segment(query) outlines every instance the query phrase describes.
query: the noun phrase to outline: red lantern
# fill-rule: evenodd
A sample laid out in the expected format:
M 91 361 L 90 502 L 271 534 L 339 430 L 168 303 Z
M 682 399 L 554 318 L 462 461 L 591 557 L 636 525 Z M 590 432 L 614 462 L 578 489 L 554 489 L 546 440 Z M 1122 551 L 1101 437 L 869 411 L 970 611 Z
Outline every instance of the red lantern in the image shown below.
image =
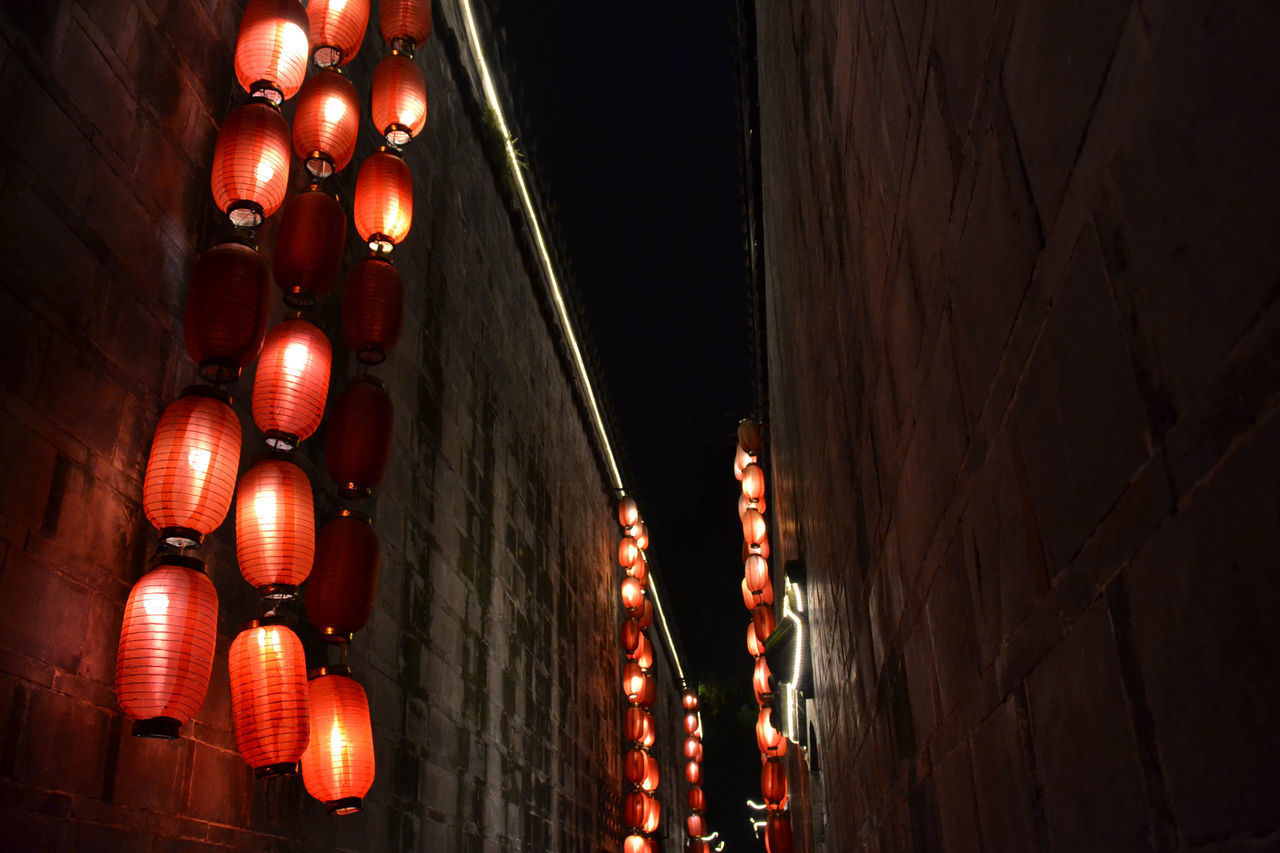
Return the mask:
M 252 410 L 255 423 L 267 435 L 267 445 L 289 451 L 313 433 L 321 421 L 329 382 L 331 351 L 329 340 L 318 327 L 303 318 L 284 320 L 268 333 L 258 364 L 252 397 Z
M 315 552 L 315 527 L 313 493 L 307 476 L 298 465 L 287 459 L 273 456 L 260 459 L 244 474 L 237 489 L 236 514 L 236 534 L 237 554 L 241 572 L 247 582 L 268 598 L 291 598 L 311 571 Z
M 647 679 L 644 671 L 635 661 L 627 663 L 624 667 L 623 676 L 623 691 L 629 702 L 634 704 L 640 702 L 644 694 Z
M 793 853 L 793 838 L 789 816 L 783 812 L 775 811 L 770 814 L 765 834 L 766 848 L 767 853 Z
M 168 406 L 160 418 L 151 449 L 143 485 L 143 509 L 149 521 L 160 530 L 160 538 L 166 544 L 177 547 L 199 546 L 204 536 L 219 526 L 227 514 L 234 492 L 241 445 L 240 425 L 225 393 L 207 386 L 194 386 L 186 389 L 178 400 Z
M 685 714 L 683 718 L 683 724 L 686 734 L 692 735 L 698 733 L 700 729 L 700 723 L 698 715 L 692 711 Z
M 756 422 L 744 418 L 739 424 L 737 432 L 739 446 L 752 455 L 758 454 L 762 448 L 762 443 L 760 427 Z
M 765 481 L 763 471 L 759 465 L 753 463 L 743 467 L 742 487 L 743 495 L 750 500 L 758 500 L 764 497 L 765 491 Z
M 631 567 L 639 558 L 639 550 L 634 539 L 628 536 L 621 539 L 619 544 L 618 555 L 619 564 L 625 567 Z
M 425 42 L 431 33 L 432 15 L 430 0 L 380 0 L 379 7 L 380 32 L 387 44 L 399 50 L 407 50 L 411 56 L 415 47 Z
M 629 749 L 624 756 L 624 778 L 632 785 L 640 785 L 644 778 L 646 769 L 648 756 L 646 752 L 640 749 Z
M 646 630 L 652 625 L 653 617 L 653 608 L 652 603 L 646 596 L 643 600 L 638 613 L 637 618 L 641 628 Z
M 308 746 L 301 756 L 301 768 L 305 787 L 310 795 L 324 803 L 329 814 L 345 815 L 362 810 L 362 800 L 372 784 L 375 774 L 375 756 L 368 701 L 365 691 L 350 675 L 346 667 L 337 667 L 331 670 L 322 668 L 308 684 L 311 735 Z
M 769 567 L 767 561 L 761 556 L 753 554 L 747 557 L 744 566 L 744 578 L 748 589 L 753 593 L 762 592 L 765 586 L 770 583 Z
M 757 509 L 748 509 L 742 516 L 742 525 L 744 540 L 749 545 L 759 545 L 765 538 L 767 531 L 766 523 L 762 514 Z
M 388 144 L 399 147 L 406 144 L 419 134 L 425 125 L 428 111 L 425 76 L 410 56 L 394 51 L 376 66 L 372 83 L 371 112 L 375 128 L 383 135 Z
M 236 228 L 255 228 L 282 205 L 287 189 L 290 162 L 289 126 L 277 109 L 263 102 L 255 101 L 232 110 L 223 122 L 216 140 L 211 178 L 211 187 L 216 204 Z
M 636 613 L 640 611 L 642 605 L 646 600 L 643 595 L 643 586 L 635 577 L 628 576 L 622 581 L 621 590 L 623 605 L 629 613 Z
M 765 657 L 762 655 L 756 658 L 753 675 L 753 688 L 757 703 L 763 706 L 772 699 L 771 672 Z
M 633 657 L 633 654 L 638 647 L 640 641 L 641 633 L 638 622 L 633 618 L 629 618 L 623 621 L 620 633 L 622 649 L 629 658 Z
M 697 838 L 706 834 L 706 827 L 705 820 L 701 814 L 690 814 L 686 820 L 687 828 L 690 836 Z
M 287 304 L 299 308 L 311 306 L 335 287 L 341 264 L 347 222 L 341 205 L 333 196 L 315 187 L 291 197 L 284 205 L 276 239 L 273 263 L 276 284 L 284 293 Z
M 292 134 L 293 150 L 304 163 L 309 173 L 318 178 L 325 178 L 347 167 L 354 153 L 358 131 L 360 107 L 355 87 L 338 69 L 328 69 L 309 78 L 299 94 Z M 338 251 L 342 248 L 340 239 Z
M 349 509 L 344 509 L 322 527 L 317 537 L 315 566 L 308 582 L 305 598 L 307 617 L 327 642 L 348 643 L 353 634 L 364 627 L 372 614 L 380 559 L 380 549 L 378 537 L 368 516 Z
M 696 785 L 689 788 L 687 796 L 687 803 L 690 810 L 696 812 L 700 813 L 705 811 L 705 795 L 702 788 Z
M 636 523 L 639 519 L 638 506 L 635 500 L 630 497 L 623 497 L 618 504 L 618 517 L 619 523 L 622 527 L 626 528 Z
M 757 636 L 754 621 L 747 623 L 747 638 L 746 643 L 749 654 L 757 658 L 764 654 L 764 646 Z
M 412 178 L 408 167 L 401 158 L 385 149 L 371 155 L 363 162 L 357 177 L 354 205 L 354 218 L 357 231 L 374 252 L 388 253 L 408 235 L 412 221 L 413 195 Z
M 343 306 L 343 328 L 346 341 L 362 363 L 373 365 L 381 363 L 400 338 L 403 318 L 403 284 L 399 273 L 387 258 L 372 256 L 361 261 L 353 267 L 346 281 Z
M 696 691 L 692 688 L 686 690 L 682 696 L 682 707 L 687 711 L 692 711 L 697 709 L 699 704 L 698 697 Z
M 757 744 L 761 754 L 770 757 L 782 757 L 786 753 L 787 741 L 780 731 L 773 726 L 771 716 L 772 709 L 768 707 L 762 707 L 759 712 L 756 727 Z
M 686 759 L 695 761 L 700 749 L 700 738 L 695 734 L 690 734 L 685 738 L 683 746 L 683 752 Z
M 152 567 L 134 586 L 125 605 L 115 672 L 116 697 L 123 711 L 134 720 L 133 735 L 163 738 L 178 738 L 180 727 L 195 716 L 203 702 L 209 682 L 216 643 L 218 599 L 201 560 L 185 556 L 161 555 L 153 562 Z
M 646 810 L 642 827 L 644 832 L 652 834 L 658 830 L 660 823 L 660 818 L 661 810 L 660 801 L 656 798 L 651 796 L 647 798 L 645 805 Z M 654 763 L 656 773 L 656 760 Z
M 306 73 L 309 23 L 307 14 L 298 0 L 250 0 L 242 16 L 235 52 L 235 67 L 237 78 L 244 89 L 252 95 L 265 97 L 277 104 L 293 96 L 302 84 Z
M 251 363 L 261 348 L 266 330 L 271 273 L 265 261 L 252 247 L 234 242 L 215 245 L 196 262 L 189 284 L 184 319 L 184 336 L 187 352 L 200 369 L 201 376 L 210 381 L 220 383 L 233 381 L 239 377 L 241 369 Z
M 329 417 L 329 430 L 326 445 L 326 466 L 341 495 L 348 498 L 362 497 L 369 494 L 385 475 L 390 454 L 393 426 L 393 408 L 391 399 L 377 379 L 366 374 L 358 377 L 336 400 Z
M 779 759 L 769 759 L 763 763 L 761 778 L 761 790 L 768 810 L 778 810 L 785 807 L 788 791 L 787 778 L 785 768 Z
M 645 752 L 645 769 L 644 776 L 639 785 L 645 792 L 652 793 L 657 789 L 659 782 L 659 766 L 656 758 Z
M 286 626 L 254 620 L 232 641 L 228 662 L 230 677 L 233 720 L 238 751 L 258 776 L 265 776 L 294 773 L 309 739 L 308 696 L 304 652 L 300 641 Z
M 685 767 L 685 776 L 690 785 L 699 785 L 701 781 L 701 766 L 700 762 L 690 760 Z
M 773 632 L 776 626 L 773 610 L 770 605 L 760 605 L 754 609 L 752 623 L 757 637 L 762 648 L 767 642 L 768 638 Z
M 650 797 L 641 791 L 633 791 L 624 796 L 623 815 L 623 821 L 625 826 L 634 831 L 642 830 L 648 810 L 648 801 Z
M 369 16 L 369 0 L 310 0 L 307 11 L 313 63 L 322 68 L 345 65 L 356 55 L 363 40 Z

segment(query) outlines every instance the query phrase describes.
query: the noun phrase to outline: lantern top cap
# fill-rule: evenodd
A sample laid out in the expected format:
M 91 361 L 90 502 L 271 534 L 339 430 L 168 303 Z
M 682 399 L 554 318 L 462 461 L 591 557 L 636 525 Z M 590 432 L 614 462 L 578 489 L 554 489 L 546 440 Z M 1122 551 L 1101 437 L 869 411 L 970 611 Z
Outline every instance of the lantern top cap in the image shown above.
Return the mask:
M 161 552 L 154 555 L 150 562 L 149 570 L 165 566 L 173 566 L 190 569 L 202 573 L 206 573 L 206 565 L 204 561 L 196 557 L 182 554 Z
M 209 385 L 193 385 L 185 387 L 178 397 L 183 398 L 190 396 L 197 396 L 211 398 L 230 406 L 232 402 L 231 395 L 223 389 Z

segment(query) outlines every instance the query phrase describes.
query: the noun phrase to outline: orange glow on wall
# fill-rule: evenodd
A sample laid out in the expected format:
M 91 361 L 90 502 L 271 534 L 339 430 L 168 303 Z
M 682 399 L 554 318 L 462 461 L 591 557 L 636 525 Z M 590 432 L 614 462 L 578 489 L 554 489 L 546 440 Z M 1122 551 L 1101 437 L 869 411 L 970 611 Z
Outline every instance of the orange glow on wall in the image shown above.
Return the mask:
M 271 273 L 265 260 L 257 251 L 241 243 L 229 242 L 214 246 L 196 262 L 189 284 L 184 315 L 184 340 L 188 354 L 199 367 L 201 376 L 212 382 L 231 382 L 238 378 L 242 369 L 252 363 L 260 351 L 266 331 Z
M 292 97 L 303 83 L 306 72 L 309 48 L 309 23 L 306 11 L 297 0 L 250 0 L 241 18 L 235 53 L 235 71 L 240 84 L 249 94 L 263 94 L 275 102 Z
M 310 795 L 323 803 L 331 814 L 346 815 L 358 812 L 375 776 L 375 756 L 368 701 L 364 689 L 341 667 L 331 673 L 324 669 L 308 683 L 311 734 L 308 745 L 301 757 L 301 768 L 305 787 Z
M 230 674 L 232 709 L 237 749 L 258 777 L 296 772 L 309 735 L 308 693 L 303 647 L 295 634 L 283 625 L 263 623 L 255 620 L 235 638 L 231 645 L 228 662 Z
M 346 218 L 340 202 L 328 193 L 314 187 L 290 197 L 283 206 L 273 254 L 274 278 L 287 303 L 295 307 L 308 307 L 335 288 L 341 265 L 346 232 Z
M 380 542 L 368 516 L 345 508 L 321 528 L 317 537 L 315 565 L 307 584 L 305 604 L 308 619 L 328 642 L 348 642 L 354 633 L 364 628 L 372 614 L 380 559 Z
M 306 472 L 289 459 L 269 457 L 260 459 L 242 476 L 236 494 L 236 549 L 241 573 L 247 582 L 267 597 L 292 597 L 311 571 L 315 553 L 315 523 L 313 494 Z
M 788 786 L 785 768 L 779 759 L 769 759 L 763 763 L 761 775 L 761 791 L 767 807 L 771 810 L 777 810 L 785 808 L 788 792 Z
M 357 377 L 337 399 L 331 409 L 325 451 L 326 469 L 342 497 L 353 498 L 366 496 L 381 482 L 387 471 L 392 441 L 394 414 L 392 400 L 376 378 L 366 374 Z
M 360 115 L 360 106 L 355 88 L 345 75 L 335 69 L 329 69 L 313 75 L 307 80 L 299 94 L 293 125 L 292 138 L 293 149 L 311 174 L 318 178 L 324 178 L 344 169 L 349 163 L 355 151 Z
M 394 52 L 380 62 L 374 72 L 371 97 L 371 113 L 374 126 L 390 145 L 404 146 L 421 132 L 427 119 L 428 109 L 425 77 L 415 61 L 405 54 Z
M 328 389 L 331 360 L 331 346 L 325 334 L 309 321 L 297 318 L 283 321 L 268 333 L 258 363 L 252 397 L 252 411 L 255 422 L 266 435 L 269 446 L 289 450 L 314 433 L 322 418 Z
M 220 128 L 215 145 L 211 177 L 211 189 L 217 206 L 236 228 L 255 228 L 281 206 L 287 192 L 290 161 L 290 133 L 287 123 L 276 108 L 261 102 L 252 102 L 236 108 L 229 113 Z
M 362 164 L 357 177 L 354 204 L 354 218 L 357 231 L 374 252 L 388 253 L 406 237 L 412 224 L 413 198 L 412 178 L 408 167 L 402 159 L 389 151 L 383 150 L 370 155 Z
M 372 365 L 381 364 L 400 339 L 403 320 L 403 285 L 400 274 L 388 259 L 375 255 L 358 262 L 349 273 L 344 290 L 343 313 L 343 331 L 346 342 L 362 363 Z
M 307 9 L 312 56 L 316 65 L 322 68 L 345 65 L 356 56 L 363 39 L 369 16 L 369 0 L 310 0 Z
M 757 745 L 761 754 L 770 757 L 781 757 L 785 754 L 787 747 L 786 738 L 773 726 L 771 717 L 772 709 L 768 707 L 762 707 L 759 712 L 755 730 L 757 739 Z
M 763 471 L 759 465 L 752 463 L 743 468 L 743 474 L 741 483 L 744 496 L 753 501 L 763 498 L 765 493 L 765 481 Z
M 409 49 L 424 43 L 431 33 L 432 11 L 430 0 L 379 0 L 379 17 L 380 31 L 387 44 L 396 47 L 397 40 L 407 40 Z

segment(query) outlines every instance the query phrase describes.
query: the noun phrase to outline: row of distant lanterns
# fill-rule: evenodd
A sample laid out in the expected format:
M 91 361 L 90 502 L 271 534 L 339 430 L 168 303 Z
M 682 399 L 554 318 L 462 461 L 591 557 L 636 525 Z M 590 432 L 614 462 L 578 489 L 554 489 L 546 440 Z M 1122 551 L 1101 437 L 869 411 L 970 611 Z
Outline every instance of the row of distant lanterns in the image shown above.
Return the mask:
M 770 546 L 765 516 L 765 476 L 759 460 L 762 449 L 762 437 L 759 425 L 749 419 L 739 424 L 734 464 L 735 477 L 741 482 L 742 493 L 738 505 L 744 540 L 743 549 L 744 575 L 741 587 L 744 604 L 753 616 L 747 630 L 747 649 L 754 659 L 753 690 L 759 708 L 755 732 L 762 763 L 761 790 L 768 816 L 765 839 L 768 853 L 791 853 L 792 835 L 788 813 L 788 780 L 783 760 L 788 741 L 772 722 L 772 677 L 765 655 L 765 645 L 776 624 L 773 610 L 774 592 L 769 569 Z
M 369 18 L 369 0 L 312 0 L 305 10 L 297 0 L 250 0 L 242 18 L 235 54 L 236 73 L 250 100 L 227 115 L 216 142 L 210 187 L 236 234 L 201 257 L 192 273 L 184 321 L 186 348 L 209 384 L 188 388 L 160 417 L 144 480 L 143 509 L 161 537 L 152 567 L 135 585 L 126 604 L 116 670 L 117 699 L 140 736 L 175 738 L 198 711 L 208 688 L 216 640 L 218 598 L 201 559 L 191 553 L 225 518 L 236 495 L 236 553 L 243 577 L 259 591 L 261 611 L 233 640 L 228 660 L 237 748 L 259 777 L 301 772 L 308 791 L 338 815 L 358 811 L 375 775 L 368 697 L 345 665 L 347 645 L 372 615 L 380 544 L 368 516 L 347 507 L 316 532 L 312 484 L 293 454 L 322 423 L 333 354 L 326 334 L 303 315 L 338 283 L 347 217 L 325 182 L 348 164 L 355 150 L 360 111 L 354 88 L 340 69 L 358 52 Z M 412 179 L 397 149 L 422 129 L 426 114 L 425 79 L 411 57 L 430 31 L 430 0 L 380 0 L 380 26 L 391 52 L 374 71 L 371 112 L 388 145 L 366 159 L 357 177 L 354 208 L 356 229 L 371 251 L 347 277 L 342 314 L 344 338 L 365 366 L 380 364 L 400 337 L 404 288 L 388 254 L 408 233 L 412 216 Z M 330 413 L 325 466 L 342 498 L 366 497 L 386 474 L 392 435 L 392 403 L 379 381 L 365 373 L 337 398 Z M 241 427 L 222 386 L 258 358 L 251 409 L 268 447 L 235 484 L 241 449 Z M 308 578 L 305 613 L 325 640 L 341 646 L 343 665 L 321 667 L 308 677 L 302 643 L 281 620 L 280 609 Z M 253 230 L 284 204 L 273 260 L 274 280 L 295 312 L 266 333 L 271 269 L 255 248 Z M 314 182 L 286 202 L 291 144 Z M 279 105 L 298 94 L 292 137 Z M 306 79 L 308 54 L 318 70 Z

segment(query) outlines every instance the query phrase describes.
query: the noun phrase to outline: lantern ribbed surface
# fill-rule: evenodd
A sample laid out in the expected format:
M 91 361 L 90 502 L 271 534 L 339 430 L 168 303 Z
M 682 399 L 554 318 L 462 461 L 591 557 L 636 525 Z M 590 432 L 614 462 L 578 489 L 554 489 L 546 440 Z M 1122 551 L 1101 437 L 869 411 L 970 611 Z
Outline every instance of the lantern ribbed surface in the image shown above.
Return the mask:
M 225 243 L 213 247 L 196 262 L 189 284 L 184 315 L 184 343 L 191 358 L 200 368 L 202 376 L 211 381 L 228 382 L 238 378 L 241 369 L 251 363 L 260 350 L 266 330 L 271 275 L 265 260 L 253 248 L 237 243 Z
M 306 579 L 312 568 L 315 552 L 315 520 L 312 488 L 305 472 L 293 462 L 274 458 L 258 460 L 242 477 L 236 493 L 236 547 L 241 573 L 249 584 L 260 590 L 267 587 L 297 587 Z
M 314 74 L 307 80 L 299 94 L 293 123 L 292 144 L 294 151 L 314 176 L 326 177 L 347 167 L 354 153 L 357 140 L 360 107 L 355 87 L 344 75 L 333 69 Z
M 393 406 L 391 398 L 375 378 L 361 375 L 338 396 L 330 412 L 325 450 L 326 469 L 343 497 L 359 497 L 368 494 L 385 476 L 390 455 L 393 425 Z
M 346 281 L 343 297 L 343 331 L 345 340 L 361 362 L 368 364 L 377 364 L 382 362 L 400 339 L 403 321 L 403 284 L 400 274 L 390 262 L 380 257 L 371 257 L 358 262 L 351 270 Z
M 290 133 L 287 123 L 277 110 L 263 103 L 253 102 L 238 107 L 230 112 L 220 128 L 216 142 L 211 177 L 211 186 L 215 202 L 237 228 L 254 228 L 281 206 L 287 190 L 290 164 Z
M 253 94 L 259 83 L 265 83 L 279 90 L 285 100 L 292 97 L 302 84 L 306 73 L 309 50 L 308 30 L 309 24 L 307 13 L 298 0 L 250 0 L 242 16 L 235 52 L 235 67 L 237 78 L 244 89 Z
M 310 39 L 316 64 L 322 67 L 345 65 L 356 55 L 363 40 L 369 16 L 369 0 L 310 0 L 307 9 Z
M 241 426 L 230 404 L 216 396 L 206 396 L 202 390 L 188 389 L 183 396 L 166 408 L 158 424 L 149 458 L 143 486 L 143 509 L 149 521 L 162 531 L 178 529 L 194 532 L 189 542 L 172 544 L 198 544 L 200 538 L 216 529 L 226 516 L 234 492 L 241 445 Z
M 232 641 L 228 659 L 235 738 L 240 754 L 259 776 L 294 771 L 308 742 L 309 724 L 307 682 L 303 647 L 295 634 L 284 625 L 252 623 Z
M 380 556 L 378 535 L 366 517 L 348 510 L 324 524 L 317 536 L 316 563 L 307 585 L 305 603 L 308 620 L 329 640 L 345 641 L 354 633 L 364 628 L 372 614 Z
M 350 814 L 361 810 L 363 798 L 373 783 L 376 772 L 369 706 L 365 691 L 355 680 L 343 674 L 323 674 L 308 683 L 311 739 L 301 759 L 301 768 L 306 789 L 310 795 L 324 803 L 331 813 Z
M 375 128 L 391 145 L 402 146 L 418 135 L 425 125 L 428 111 L 425 76 L 415 61 L 404 54 L 393 52 L 381 61 L 374 71 L 371 94 L 371 113 Z
M 412 221 L 413 197 L 412 178 L 407 164 L 400 158 L 385 150 L 371 155 L 362 163 L 357 178 L 354 202 L 354 218 L 357 231 L 374 251 L 388 252 L 408 235 Z
M 406 39 L 419 46 L 430 36 L 432 20 L 431 0 L 379 0 L 379 19 L 380 31 L 386 43 L 390 45 L 397 39 Z
M 168 735 L 176 735 L 176 728 L 192 719 L 200 708 L 208 688 L 216 644 L 218 600 L 215 589 L 197 559 L 172 556 L 161 560 L 135 584 L 125 605 L 115 672 L 116 696 L 122 710 L 138 722 L 134 734 L 158 734 L 167 724 L 158 718 L 168 718 Z M 148 721 L 156 722 L 148 729 Z
M 346 219 L 341 204 L 326 192 L 314 189 L 293 195 L 284 205 L 277 234 L 273 258 L 274 279 L 288 303 L 297 307 L 309 306 L 332 290 L 336 285 L 341 266 L 346 230 Z
M 314 433 L 322 418 L 328 389 L 331 361 L 331 348 L 329 340 L 319 328 L 308 321 L 299 318 L 286 320 L 274 327 L 268 334 L 258 361 L 252 397 L 252 410 L 255 423 L 273 441 L 284 449 Z

